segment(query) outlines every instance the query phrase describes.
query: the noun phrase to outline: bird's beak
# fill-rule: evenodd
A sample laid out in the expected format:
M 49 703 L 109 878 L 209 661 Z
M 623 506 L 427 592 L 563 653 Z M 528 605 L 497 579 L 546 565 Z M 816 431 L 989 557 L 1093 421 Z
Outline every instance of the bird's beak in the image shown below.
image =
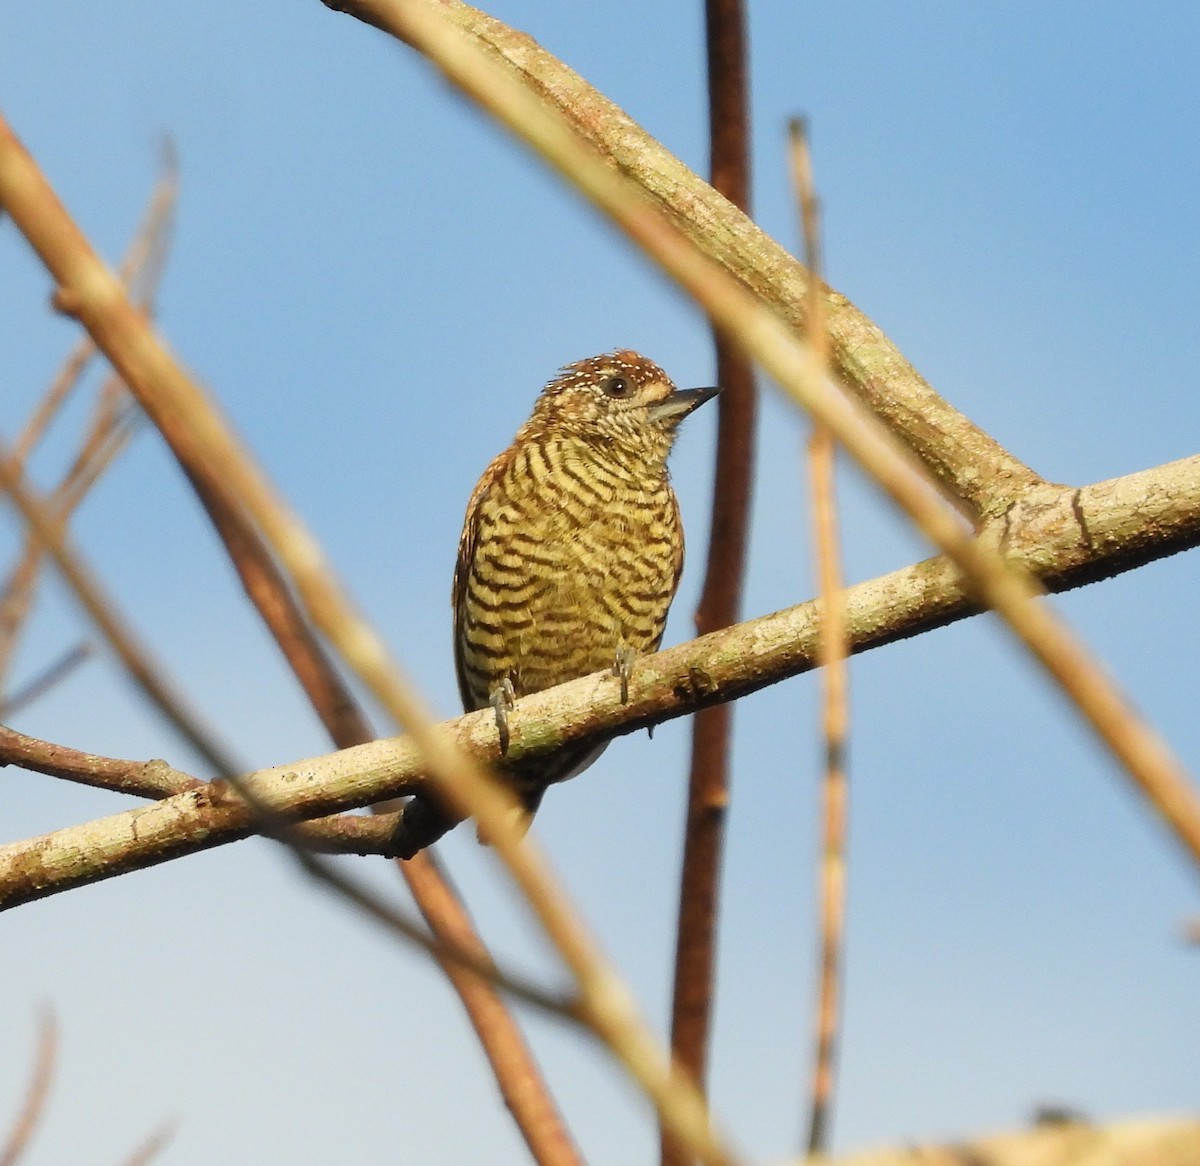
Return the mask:
M 650 412 L 652 420 L 681 419 L 721 392 L 721 387 L 705 387 L 685 390 L 677 390 L 664 400 L 652 406 Z

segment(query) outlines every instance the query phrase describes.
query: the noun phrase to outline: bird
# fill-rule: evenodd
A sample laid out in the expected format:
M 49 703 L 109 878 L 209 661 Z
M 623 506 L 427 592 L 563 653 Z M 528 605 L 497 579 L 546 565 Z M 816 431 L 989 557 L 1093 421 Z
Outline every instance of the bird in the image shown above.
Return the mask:
M 720 391 L 716 386 L 679 390 L 659 365 L 634 351 L 623 348 L 566 365 L 544 387 L 510 445 L 489 463 L 470 497 L 458 549 L 452 589 L 454 661 L 464 711 L 493 708 L 502 755 L 508 744 L 508 711 L 515 699 L 603 669 L 620 680 L 622 701 L 627 703 L 630 674 L 638 656 L 658 650 L 684 565 L 684 538 L 678 502 L 666 466 L 682 420 Z M 520 802 L 518 829 L 525 831 L 547 788 L 588 768 L 608 742 L 567 746 L 551 755 L 499 768 Z M 457 818 L 435 801 L 419 794 L 407 803 L 399 831 L 401 857 L 415 853 L 455 824 Z

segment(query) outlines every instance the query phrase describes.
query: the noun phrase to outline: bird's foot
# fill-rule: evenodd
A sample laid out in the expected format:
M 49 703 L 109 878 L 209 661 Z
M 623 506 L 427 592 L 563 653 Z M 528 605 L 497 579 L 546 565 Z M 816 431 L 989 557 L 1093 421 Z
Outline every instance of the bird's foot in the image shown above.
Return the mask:
M 515 691 L 512 681 L 509 677 L 505 677 L 502 681 L 493 688 L 490 695 L 489 702 L 494 711 L 500 743 L 500 750 L 502 754 L 507 753 L 509 745 L 508 713 L 515 703 Z
M 618 647 L 614 664 L 611 673 L 620 680 L 621 690 L 621 703 L 626 705 L 629 701 L 629 682 L 632 672 L 633 664 L 638 654 L 635 650 L 623 644 Z

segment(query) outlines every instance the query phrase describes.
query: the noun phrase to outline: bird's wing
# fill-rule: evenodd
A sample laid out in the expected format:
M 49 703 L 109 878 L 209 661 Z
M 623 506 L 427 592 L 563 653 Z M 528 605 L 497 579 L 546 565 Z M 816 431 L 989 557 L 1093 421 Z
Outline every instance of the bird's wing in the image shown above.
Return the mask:
M 478 535 L 481 504 L 504 471 L 513 454 L 513 447 L 509 446 L 491 461 L 476 485 L 468 503 L 464 524 L 460 539 L 451 595 L 454 624 L 454 652 L 456 676 L 464 710 L 471 711 L 478 707 L 472 695 L 465 675 L 462 651 L 463 638 L 461 634 L 467 584 Z
M 678 538 L 674 540 L 673 551 L 673 576 L 671 584 L 668 607 L 675 595 L 683 573 L 685 556 L 685 542 L 681 514 L 677 496 L 674 490 L 668 486 L 670 502 L 673 512 L 675 527 L 678 533 Z M 664 617 L 663 630 L 660 634 L 651 651 L 657 651 L 661 646 L 666 622 Z

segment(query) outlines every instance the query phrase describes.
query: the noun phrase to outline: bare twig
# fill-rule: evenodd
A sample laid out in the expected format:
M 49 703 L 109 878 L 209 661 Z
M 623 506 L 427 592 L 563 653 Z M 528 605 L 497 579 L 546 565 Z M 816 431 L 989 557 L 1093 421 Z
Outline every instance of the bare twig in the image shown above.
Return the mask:
M 18 464 L 23 465 L 34 447 L 41 438 L 55 415 L 78 384 L 97 350 L 95 345 L 89 336 L 84 335 L 78 340 L 23 429 L 14 442 L 11 455 Z
M 25 482 L 6 452 L 0 447 L 0 488 L 7 493 L 30 528 L 46 547 L 93 623 L 118 655 L 130 674 L 186 741 L 221 775 L 236 774 L 241 768 L 176 690 L 106 594 L 98 580 L 69 544 L 61 526 L 44 503 Z
M 809 443 L 819 592 L 823 610 L 819 650 L 823 684 L 824 775 L 822 785 L 823 832 L 820 865 L 819 981 L 807 1151 L 810 1155 L 827 1153 L 834 1089 L 835 1058 L 839 1035 L 841 974 L 844 950 L 848 779 L 846 761 L 848 710 L 847 655 L 842 571 L 837 528 L 836 491 L 836 445 L 829 429 L 816 423 Z M 828 366 L 829 346 L 823 299 L 818 293 L 823 268 L 818 204 L 813 185 L 806 124 L 797 118 L 790 125 L 790 157 L 794 184 L 800 206 L 806 263 L 812 282 L 806 326 L 817 376 L 825 376 Z
M 95 649 L 89 642 L 85 641 L 70 649 L 26 685 L 0 704 L 0 718 L 7 719 L 51 690 L 94 654 Z
M 58 1039 L 57 1023 L 53 1011 L 46 1007 L 42 1012 L 39 1021 L 38 1043 L 33 1072 L 23 1105 L 15 1120 L 3 1145 L 0 1145 L 0 1166 L 15 1166 L 27 1147 L 41 1117 L 53 1080 L 57 1055 Z
M 125 447 L 132 433 L 134 421 L 129 412 L 120 409 L 120 397 L 127 397 L 118 379 L 111 378 L 101 394 L 88 432 L 74 462 L 47 501 L 58 522 L 65 524 L 92 485 Z M 19 640 L 19 634 L 31 611 L 45 548 L 34 532 L 28 530 L 22 555 L 11 571 L 0 594 L 0 692 L 4 690 L 6 677 Z
M 147 1166 L 168 1145 L 175 1135 L 177 1128 L 177 1122 L 169 1121 L 155 1131 L 122 1162 L 121 1166 Z
M 98 477 L 124 447 L 134 426 L 127 406 L 129 399 L 119 378 L 111 373 L 100 390 L 89 430 L 70 470 L 50 499 L 60 520 L 65 522 Z M 134 290 L 135 297 L 146 310 L 151 310 L 162 274 L 178 190 L 178 172 L 173 148 L 169 141 L 164 145 L 163 173 L 156 184 L 143 219 L 119 269 L 119 278 Z M 0 694 L 4 691 L 7 673 L 16 649 L 18 633 L 32 607 L 43 551 L 40 542 L 30 533 L 22 557 L 12 571 L 0 598 Z M 78 382 L 97 347 L 86 333 L 77 343 L 13 447 L 13 464 L 24 469 L 28 455 L 73 387 Z
M 729 769 L 733 714 L 728 704 L 700 711 L 693 720 L 672 998 L 671 1047 L 676 1060 L 705 1089 L 714 981 L 719 879 L 723 859 L 730 776 Z M 754 463 L 754 436 L 757 396 L 751 362 L 714 328 L 717 382 L 724 389 L 718 400 L 717 440 L 706 575 L 694 623 L 700 635 L 728 626 L 739 619 L 744 578 Z M 746 18 L 742 0 L 706 0 L 710 151 L 712 186 L 743 211 L 749 210 L 749 119 Z M 662 1131 L 661 1160 L 665 1166 L 683 1166 L 691 1158 Z
M 118 269 L 118 277 L 129 289 L 133 299 L 147 309 L 152 307 L 162 275 L 178 193 L 178 169 L 176 151 L 170 139 L 165 139 L 162 148 L 163 167 L 138 229 Z M 81 378 L 97 349 L 91 337 L 86 334 L 80 337 L 13 445 L 12 456 L 21 467 L 53 418 Z

